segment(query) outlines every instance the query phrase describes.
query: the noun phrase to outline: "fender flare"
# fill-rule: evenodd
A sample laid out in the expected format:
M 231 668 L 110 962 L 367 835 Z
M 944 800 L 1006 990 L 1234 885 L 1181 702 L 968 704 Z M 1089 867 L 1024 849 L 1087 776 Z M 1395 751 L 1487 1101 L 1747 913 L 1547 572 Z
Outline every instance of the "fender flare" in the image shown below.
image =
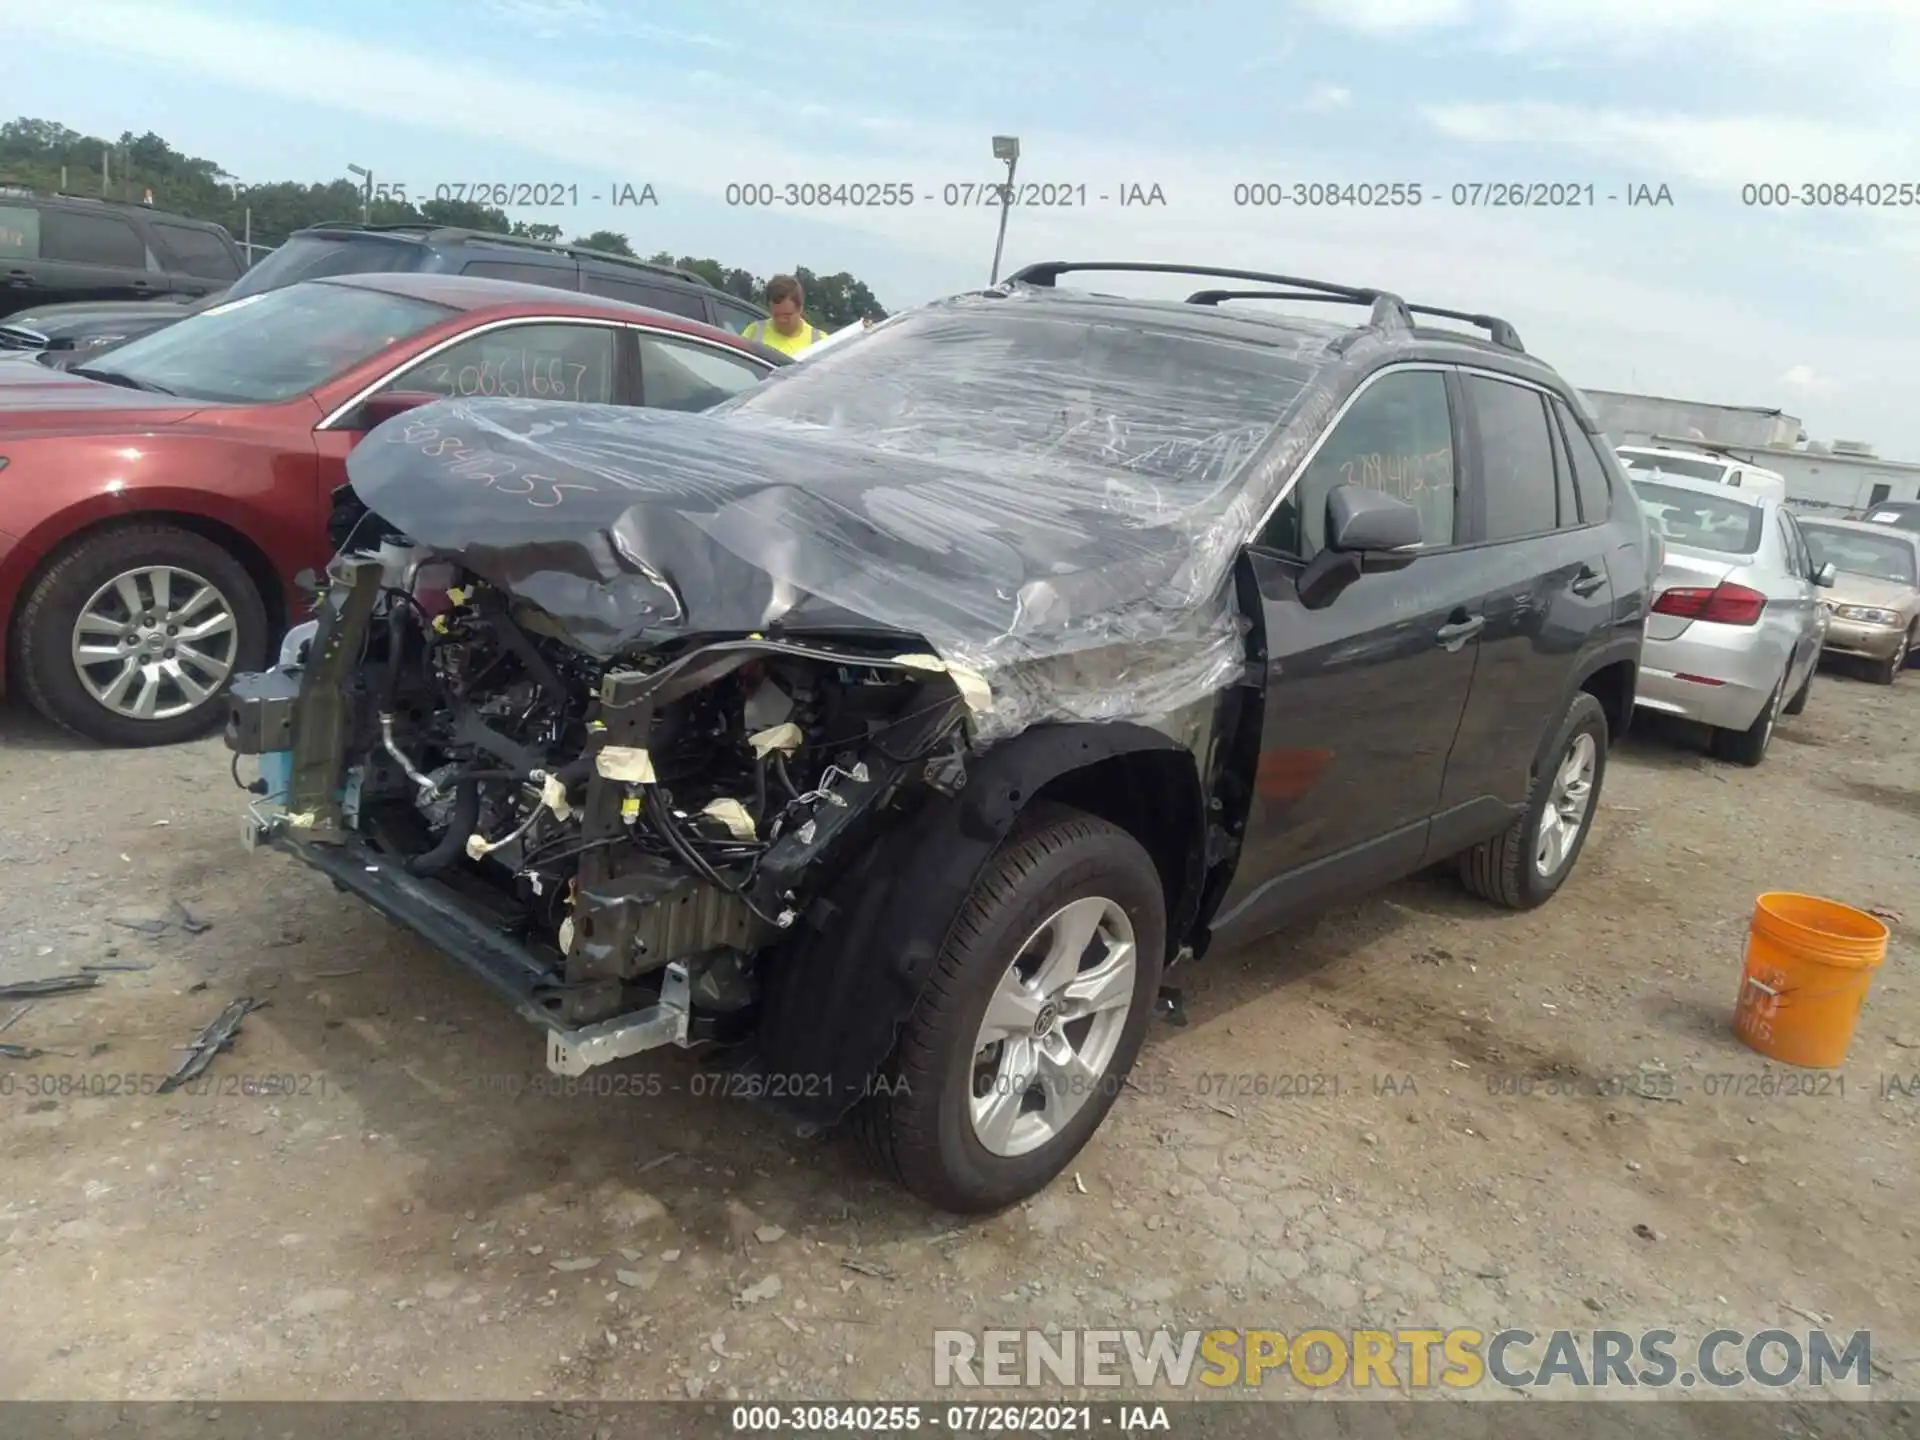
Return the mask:
M 914 1009 L 972 884 L 1033 796 L 1051 781 L 1102 760 L 1149 751 L 1187 751 L 1180 743 L 1156 730 L 1129 723 L 1040 725 L 969 759 L 967 784 L 952 797 L 927 789 L 880 830 L 832 891 L 808 912 L 805 932 L 769 958 L 756 1047 L 756 1064 L 774 1106 L 802 1124 L 822 1126 L 841 1120 L 868 1091 Z
M 1624 661 L 1632 662 L 1636 682 L 1643 641 L 1636 624 L 1632 635 L 1619 635 L 1592 653 L 1575 673 L 1569 687 L 1562 697 L 1560 711 L 1563 716 L 1574 695 L 1582 691 L 1590 679 L 1601 670 Z M 1561 722 L 1557 719 L 1542 735 L 1528 780 L 1537 779 L 1551 759 L 1547 752 L 1556 737 Z M 1616 738 L 1623 738 L 1628 732 L 1634 711 L 1634 687 L 1629 685 Z

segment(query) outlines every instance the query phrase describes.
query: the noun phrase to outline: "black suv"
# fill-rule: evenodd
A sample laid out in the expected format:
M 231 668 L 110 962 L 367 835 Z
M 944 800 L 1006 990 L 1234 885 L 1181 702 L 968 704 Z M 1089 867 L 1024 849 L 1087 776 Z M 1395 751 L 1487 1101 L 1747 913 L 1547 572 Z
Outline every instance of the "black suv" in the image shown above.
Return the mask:
M 138 311 L 101 307 L 91 314 L 76 306 L 25 316 L 0 330 L 0 348 L 34 348 L 35 332 L 52 340 L 49 349 L 73 352 L 60 358 L 63 364 L 125 338 L 157 328 L 217 303 L 321 277 L 359 273 L 425 272 L 476 275 L 604 296 L 720 326 L 738 334 L 768 312 L 717 289 L 696 273 L 580 246 L 421 223 L 378 226 L 339 222 L 299 230 L 255 264 L 231 286 L 190 306 Z
M 143 206 L 70 195 L 46 195 L 0 191 L 0 319 L 66 302 L 191 301 L 222 289 L 238 278 L 246 267 L 239 248 L 224 227 Z
M 349 273 L 432 272 L 483 276 L 605 296 L 741 332 L 751 322 L 766 318 L 767 311 L 720 291 L 695 273 L 579 246 L 459 228 L 414 224 L 379 226 L 332 223 L 301 230 L 257 263 L 228 294 L 234 298 L 304 280 Z
M 904 313 L 701 414 L 615 416 L 526 401 L 446 401 L 375 433 L 347 461 L 362 519 L 283 667 L 234 685 L 229 745 L 261 757 L 250 834 L 291 854 L 470 965 L 546 1031 L 549 1067 L 566 1076 L 655 1046 L 729 1040 L 740 1088 L 815 1126 L 850 1117 L 892 1174 L 941 1208 L 989 1211 L 1033 1193 L 1067 1166 L 1119 1094 L 1173 966 L 1266 934 L 1326 903 L 1444 861 L 1481 897 L 1516 910 L 1546 903 L 1572 872 L 1597 810 L 1610 747 L 1629 725 L 1656 556 L 1641 512 L 1581 398 L 1498 318 L 1419 306 L 1382 291 L 1220 268 L 1059 262 L 1025 268 L 1001 286 Z M 1158 302 L 1059 290 L 1075 271 L 1175 272 L 1259 284 Z M 1252 310 L 1251 298 L 1358 307 L 1360 325 Z M 550 489 L 527 501 L 473 478 L 526 473 Z

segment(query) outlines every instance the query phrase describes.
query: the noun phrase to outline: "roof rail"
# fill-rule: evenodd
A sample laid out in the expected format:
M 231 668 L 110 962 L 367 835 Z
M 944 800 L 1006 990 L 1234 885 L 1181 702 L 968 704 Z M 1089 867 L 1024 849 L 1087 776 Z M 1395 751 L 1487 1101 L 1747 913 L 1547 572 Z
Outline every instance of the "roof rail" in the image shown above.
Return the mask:
M 417 232 L 426 243 L 465 240 L 603 261 L 656 274 L 671 276 L 708 289 L 719 289 L 698 273 L 675 266 L 663 265 L 639 257 L 572 244 L 465 227 L 440 225 L 424 221 L 372 224 L 355 221 L 326 221 L 302 228 L 309 230 L 348 231 L 380 233 Z
M 1214 306 L 1225 300 L 1254 299 L 1357 304 L 1370 303 L 1372 307 L 1368 322 L 1369 326 L 1378 329 L 1393 328 L 1396 323 L 1409 330 L 1414 326 L 1405 303 L 1389 292 L 1375 292 L 1370 301 L 1365 292 L 1352 295 L 1334 293 L 1220 289 L 1199 291 L 1187 297 L 1185 303 Z
M 1411 304 L 1408 310 L 1417 315 L 1427 315 L 1457 320 L 1488 330 L 1493 343 L 1501 348 L 1523 354 L 1527 353 L 1515 329 L 1505 320 L 1491 315 L 1458 311 L 1439 307 Z
M 1125 272 L 1205 276 L 1253 281 L 1270 285 L 1287 286 L 1314 293 L 1305 296 L 1271 292 L 1202 291 L 1188 298 L 1188 303 L 1213 304 L 1219 299 L 1258 295 L 1267 297 L 1330 300 L 1368 304 L 1373 307 L 1368 323 L 1377 328 L 1401 327 L 1411 330 L 1414 324 L 1405 303 L 1393 292 L 1263 272 L 1216 267 L 1150 262 L 1078 262 L 1052 261 L 1029 265 L 1009 276 L 1004 283 L 1052 287 L 1060 275 L 1075 272 Z
M 1503 348 L 1519 353 L 1526 353 L 1519 336 L 1509 323 L 1497 317 L 1417 304 L 1406 303 L 1404 307 L 1411 315 L 1426 315 L 1460 320 L 1489 330 L 1493 343 Z M 1187 297 L 1187 303 L 1214 305 L 1226 300 L 1255 299 L 1301 301 L 1340 300 L 1348 297 L 1324 293 L 1305 294 L 1274 291 L 1216 289 L 1199 291 Z

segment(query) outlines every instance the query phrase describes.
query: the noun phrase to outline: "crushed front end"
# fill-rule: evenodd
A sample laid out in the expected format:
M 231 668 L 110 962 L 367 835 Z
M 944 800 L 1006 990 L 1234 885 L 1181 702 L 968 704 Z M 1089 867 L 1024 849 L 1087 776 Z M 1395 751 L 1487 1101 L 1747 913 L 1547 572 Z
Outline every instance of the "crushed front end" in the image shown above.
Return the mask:
M 930 788 L 951 791 L 966 782 L 968 679 L 906 640 L 877 634 L 819 642 L 754 634 L 692 637 L 596 659 L 540 611 L 447 561 L 389 535 L 378 549 L 342 550 L 313 621 L 291 634 L 274 669 L 234 683 L 226 741 L 259 761 L 246 837 L 293 855 L 475 970 L 549 1031 L 548 1066 L 567 1075 L 655 1046 L 743 1036 L 752 1022 L 766 964 L 844 867 Z

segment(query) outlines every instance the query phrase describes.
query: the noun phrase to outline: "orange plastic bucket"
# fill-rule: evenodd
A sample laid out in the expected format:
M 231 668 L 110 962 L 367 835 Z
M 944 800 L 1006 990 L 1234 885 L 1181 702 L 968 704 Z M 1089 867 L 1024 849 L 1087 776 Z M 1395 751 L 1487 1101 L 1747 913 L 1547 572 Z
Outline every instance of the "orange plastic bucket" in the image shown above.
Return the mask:
M 1889 928 L 1874 916 L 1837 902 L 1792 892 L 1767 892 L 1758 897 L 1751 920 L 1742 980 L 1733 1023 L 1734 1033 L 1748 1046 L 1776 1060 L 1802 1067 L 1831 1068 L 1844 1062 L 1874 969 L 1883 962 L 1889 938 Z

